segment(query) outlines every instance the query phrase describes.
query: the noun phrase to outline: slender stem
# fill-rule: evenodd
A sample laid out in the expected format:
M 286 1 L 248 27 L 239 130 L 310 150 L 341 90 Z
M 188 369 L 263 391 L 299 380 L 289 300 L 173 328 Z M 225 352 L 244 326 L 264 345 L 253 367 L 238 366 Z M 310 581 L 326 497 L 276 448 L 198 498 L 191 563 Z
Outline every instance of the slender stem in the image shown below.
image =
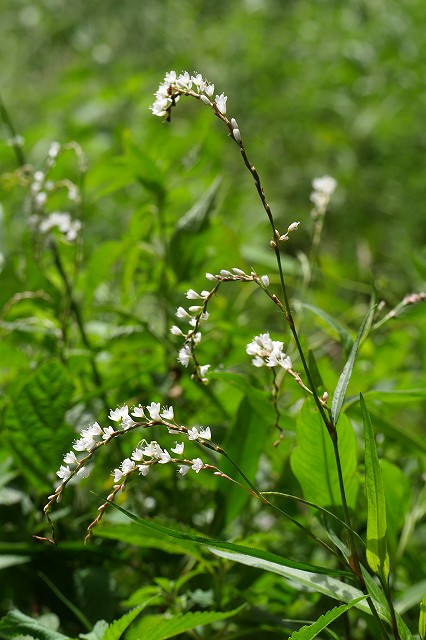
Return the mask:
M 4 103 L 0 95 L 0 114 L 3 121 L 6 127 L 10 134 L 12 142 L 12 147 L 14 151 L 17 162 L 19 168 L 26 164 L 25 156 L 23 151 L 21 145 L 16 142 L 17 138 L 17 133 L 15 129 L 12 121 L 9 116 L 8 112 Z

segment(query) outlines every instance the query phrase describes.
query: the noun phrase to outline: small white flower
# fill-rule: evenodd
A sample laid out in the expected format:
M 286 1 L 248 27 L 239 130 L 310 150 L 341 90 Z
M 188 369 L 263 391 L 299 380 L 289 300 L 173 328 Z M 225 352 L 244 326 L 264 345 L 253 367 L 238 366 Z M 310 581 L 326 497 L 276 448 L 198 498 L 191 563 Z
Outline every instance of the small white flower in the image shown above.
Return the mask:
M 154 441 L 150 443 L 143 449 L 143 454 L 152 458 L 159 459 L 163 452 L 160 446 L 159 446 L 157 442 Z
M 151 420 L 160 420 L 160 403 L 156 403 L 152 402 L 149 406 L 146 407 L 149 413 Z
M 85 430 L 88 436 L 91 436 L 102 435 L 103 432 L 102 429 L 98 423 L 99 422 L 95 422 L 95 423 L 91 425 Z
M 186 298 L 189 299 L 198 299 L 201 297 L 197 292 L 192 289 L 189 289 L 186 293 Z
M 71 475 L 71 471 L 68 466 L 61 465 L 59 470 L 55 473 L 60 479 L 61 477 L 64 483 Z
M 132 453 L 131 456 L 132 460 L 139 462 L 143 460 L 143 450 L 137 447 Z
M 207 427 L 205 428 L 200 430 L 199 436 L 201 439 L 210 440 L 211 440 L 211 431 L 209 427 Z
M 237 129 L 239 128 L 238 125 L 237 121 L 233 118 L 231 118 L 231 125 L 233 129 Z
M 200 458 L 196 458 L 192 460 L 192 463 L 191 468 L 198 473 L 204 466 L 204 464 Z
M 74 452 L 72 451 L 71 451 L 64 455 L 64 457 L 63 460 L 65 464 L 78 464 L 78 460 Z
M 165 464 L 171 461 L 171 457 L 167 450 L 165 449 L 164 449 L 161 454 L 158 460 L 159 464 Z
M 131 415 L 135 417 L 145 417 L 143 406 L 139 405 L 134 407 Z
M 189 307 L 189 311 L 193 313 L 200 313 L 198 312 L 202 311 L 203 307 L 198 305 L 194 305 Z
M 186 310 L 182 307 L 178 307 L 176 313 L 176 317 L 180 319 L 189 318 L 190 318 L 190 316 Z
M 199 437 L 199 433 L 197 428 L 195 427 L 191 427 L 193 428 L 188 429 L 187 435 L 189 440 L 197 440 Z
M 174 411 L 172 406 L 168 407 L 164 407 L 162 412 L 160 414 L 161 417 L 166 420 L 173 420 L 174 418 Z
M 191 357 L 191 354 L 189 345 L 185 345 L 179 350 L 178 357 L 178 362 L 184 366 L 184 367 L 188 367 L 189 362 Z
M 294 222 L 289 225 L 287 232 L 288 233 L 294 232 L 299 227 L 300 223 L 301 222 Z
M 105 428 L 104 427 L 103 432 L 102 439 L 105 440 L 109 439 L 115 432 L 114 428 L 111 426 L 109 426 Z
M 232 275 L 232 274 L 229 270 L 223 269 L 221 269 L 219 273 L 220 273 L 221 276 L 226 277 L 231 277 Z
M 262 283 L 265 288 L 268 288 L 270 283 L 269 281 L 269 277 L 266 275 L 264 275 L 260 277 Z
M 48 157 L 52 159 L 56 158 L 58 155 L 60 151 L 61 147 L 60 143 L 55 141 L 51 143 L 48 153 Z
M 170 328 L 170 332 L 174 335 L 176 336 L 180 336 L 184 335 L 181 329 L 175 325 L 174 325 Z
M 187 474 L 190 468 L 188 465 L 179 465 L 178 473 L 183 476 Z
M 242 141 L 240 130 L 237 128 L 236 128 L 232 130 L 232 134 L 234 139 L 239 143 Z
M 200 98 L 204 104 L 208 105 L 206 106 L 211 106 L 212 104 L 210 100 L 206 95 L 202 94 L 201 93 Z
M 205 277 L 207 277 L 205 278 L 211 281 L 215 281 L 217 279 L 215 275 L 212 274 L 207 272 Z
M 210 364 L 206 364 L 199 367 L 199 374 L 203 379 L 207 372 L 210 367 Z
M 118 468 L 117 468 L 113 470 L 112 474 L 114 479 L 114 483 L 116 483 L 120 482 L 124 475 L 122 471 Z
M 335 190 L 337 185 L 337 181 L 332 177 L 327 175 L 325 176 L 313 179 L 312 184 L 314 191 L 320 192 L 325 194 L 331 196 Z
M 121 407 L 119 407 L 118 406 L 116 410 L 111 410 L 108 417 L 111 420 L 118 422 L 128 415 L 128 407 L 129 406 L 125 405 Z
M 220 113 L 224 115 L 226 114 L 226 108 L 227 96 L 225 96 L 223 92 L 221 95 L 217 95 L 215 96 L 215 100 L 216 106 Z
M 236 274 L 242 276 L 246 276 L 245 272 L 242 270 L 238 268 L 232 268 L 232 271 Z M 221 273 L 222 275 L 222 270 Z M 225 271 L 224 269 L 223 271 Z M 228 271 L 227 273 L 229 273 Z
M 137 465 L 140 475 L 145 476 L 148 474 L 151 465 Z
M 210 291 L 206 290 L 202 290 L 200 295 L 202 298 L 206 298 L 210 295 Z
M 135 463 L 129 458 L 125 458 L 127 459 L 123 460 L 120 466 L 123 472 L 123 474 L 127 474 L 135 468 Z
M 182 455 L 184 451 L 184 444 L 183 442 L 179 444 L 179 443 L 176 442 L 174 448 L 171 448 L 171 451 L 176 454 L 178 455 Z

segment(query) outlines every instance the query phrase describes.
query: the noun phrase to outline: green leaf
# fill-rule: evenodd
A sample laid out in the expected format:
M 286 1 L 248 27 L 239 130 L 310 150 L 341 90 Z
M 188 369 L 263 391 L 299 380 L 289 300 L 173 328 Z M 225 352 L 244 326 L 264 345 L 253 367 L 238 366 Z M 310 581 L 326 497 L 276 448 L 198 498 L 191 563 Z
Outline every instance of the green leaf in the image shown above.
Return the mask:
M 375 307 L 372 304 L 362 323 L 359 330 L 348 359 L 338 382 L 333 396 L 331 408 L 331 414 L 333 425 L 337 425 L 347 389 L 361 340 L 366 331 L 367 327 L 371 326 L 371 322 L 373 317 Z
M 302 586 L 310 591 L 321 593 L 336 600 L 348 603 L 358 598 L 361 600 L 353 606 L 359 609 L 371 614 L 369 607 L 366 603 L 362 602 L 364 595 L 360 590 L 331 576 L 298 569 L 293 567 L 275 563 L 259 557 L 250 556 L 243 553 L 237 553 L 221 549 L 211 548 L 212 553 L 226 559 L 258 569 L 278 574 L 290 581 Z M 375 601 L 376 608 L 383 619 L 389 621 L 390 619 L 387 608 Z
M 360 400 L 365 436 L 365 482 L 367 502 L 367 561 L 370 567 L 380 578 L 383 582 L 387 582 L 390 570 L 390 562 L 387 547 L 387 529 L 385 497 L 380 466 L 376 449 L 374 433 L 370 417 L 367 410 L 363 396 L 360 393 Z
M 5 555 L 0 557 L 0 571 L 3 569 L 20 564 L 27 563 L 30 559 L 29 557 L 13 555 Z
M 425 593 L 426 587 L 426 579 L 424 579 L 419 582 L 415 584 L 408 587 L 403 593 L 395 602 L 395 608 L 398 613 L 402 615 L 407 611 L 414 607 L 417 607 L 422 597 Z
M 304 497 L 312 502 L 328 508 L 341 506 L 341 499 L 337 469 L 332 441 L 317 409 L 312 401 L 308 398 L 302 407 L 297 419 L 297 447 L 293 450 L 290 460 L 292 470 L 302 488 Z M 355 434 L 348 418 L 344 415 L 339 426 L 339 450 L 348 506 L 354 509 L 358 488 L 357 463 L 357 446 Z
M 271 426 L 274 421 L 268 422 L 269 410 L 266 414 L 262 412 L 262 404 L 257 405 L 250 396 L 244 396 L 239 406 L 234 424 L 230 429 L 223 447 L 235 464 L 243 471 L 250 481 L 254 482 L 260 458 L 266 444 L 270 443 Z M 225 525 L 230 523 L 240 513 L 250 496 L 247 492 L 237 485 L 229 482 L 223 482 L 218 485 L 218 501 L 224 520 Z M 228 459 L 222 459 L 220 468 L 225 474 L 229 475 L 238 481 L 243 481 L 241 477 Z M 262 396 L 264 402 L 266 397 Z
M 157 597 L 155 596 L 148 599 L 144 602 L 138 605 L 122 616 L 116 620 L 111 623 L 106 630 L 102 640 L 119 640 L 124 632 L 130 625 L 144 608 L 153 600 Z
M 79 634 L 79 639 L 84 640 L 103 640 L 105 632 L 108 627 L 108 623 L 104 620 L 98 620 L 95 625 L 91 631 L 87 633 L 83 633 Z
M 200 234 L 207 229 L 213 212 L 215 208 L 217 196 L 222 179 L 220 177 L 215 179 L 209 188 L 185 215 L 178 220 L 176 227 L 169 244 L 169 256 L 171 265 L 175 273 L 180 280 L 188 279 L 194 269 L 204 261 L 205 255 Z
M 254 558 L 272 562 L 279 566 L 290 567 L 301 570 L 312 570 L 318 573 L 324 573 L 330 575 L 350 576 L 348 572 L 297 562 L 270 552 L 238 544 L 231 543 L 211 538 L 206 538 L 177 530 L 150 520 L 143 519 L 120 507 L 114 503 L 109 503 L 116 509 L 123 513 L 140 526 L 151 532 L 172 537 L 181 540 L 190 540 L 199 544 L 207 546 L 210 549 L 221 549 L 237 553 L 241 553 Z
M 134 631 L 135 635 L 131 633 L 129 640 L 144 638 L 151 640 L 165 640 L 199 627 L 217 622 L 238 615 L 245 605 L 241 606 L 228 612 L 216 612 L 214 611 L 179 614 L 175 615 L 171 618 L 166 618 L 160 615 L 156 615 L 148 616 L 139 623 Z
M 426 593 L 425 593 L 422 600 L 420 604 L 419 627 L 419 633 L 421 640 L 425 640 L 426 636 Z
M 16 609 L 15 609 L 8 612 L 0 621 L 0 635 L 5 638 L 14 638 L 18 633 L 25 634 L 29 634 L 38 640 L 69 640 L 69 637 L 51 629 L 47 628 L 38 620 L 30 617 Z
M 53 472 L 58 468 L 64 452 L 64 443 L 71 441 L 73 430 L 64 422 L 64 415 L 69 406 L 72 392 L 72 385 L 65 369 L 58 361 L 52 360 L 39 367 L 32 375 L 28 381 L 14 397 L 4 416 L 4 440 L 13 454 L 15 461 L 29 481 L 43 491 L 49 491 L 51 487 L 49 471 Z
M 334 608 L 323 615 L 321 615 L 319 619 L 309 626 L 305 626 L 292 634 L 289 640 L 313 640 L 319 633 L 340 616 L 366 597 L 367 596 L 361 596 L 346 604 Z

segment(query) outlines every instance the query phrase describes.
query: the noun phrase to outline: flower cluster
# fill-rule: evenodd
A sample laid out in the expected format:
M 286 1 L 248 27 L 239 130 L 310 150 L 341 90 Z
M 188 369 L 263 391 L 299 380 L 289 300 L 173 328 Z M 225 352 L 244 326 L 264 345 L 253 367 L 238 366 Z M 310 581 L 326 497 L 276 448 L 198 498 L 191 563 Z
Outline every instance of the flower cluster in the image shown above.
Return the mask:
M 190 441 L 195 441 L 205 445 L 209 444 L 211 437 L 211 431 L 209 427 L 186 427 L 177 423 L 174 417 L 174 410 L 172 406 L 161 407 L 160 403 L 153 402 L 146 406 L 137 405 L 130 411 L 127 405 L 122 406 L 110 411 L 108 418 L 116 425 L 103 428 L 96 422 L 83 429 L 78 437 L 73 443 L 72 450 L 65 454 L 63 462 L 56 474 L 61 480 L 54 493 L 49 496 L 49 503 L 44 507 L 45 512 L 50 511 L 53 502 L 60 500 L 66 484 L 73 478 L 87 477 L 90 471 L 88 464 L 97 449 L 108 444 L 111 440 L 124 434 L 130 430 L 137 428 L 147 428 L 157 425 L 165 426 L 169 434 L 178 434 L 185 437 Z M 175 443 L 175 447 L 171 448 L 171 452 L 180 458 L 173 457 L 155 441 L 149 442 L 144 440 L 112 473 L 116 489 L 123 487 L 128 475 L 136 471 L 145 476 L 153 464 L 165 464 L 170 462 L 179 464 L 178 474 L 184 475 L 191 469 L 198 473 L 202 468 L 212 468 L 205 464 L 200 458 L 188 459 L 184 457 L 184 443 Z
M 324 213 L 326 209 L 331 196 L 335 191 L 337 184 L 336 180 L 332 177 L 326 175 L 326 176 L 315 178 L 312 182 L 313 191 L 310 196 L 310 200 L 314 205 L 316 213 L 320 214 Z
M 190 288 L 186 293 L 186 299 L 199 302 L 198 304 L 190 306 L 187 310 L 181 306 L 176 310 L 176 318 L 189 322 L 190 328 L 186 332 L 176 325 L 173 325 L 170 330 L 173 335 L 184 337 L 184 343 L 178 353 L 178 363 L 187 368 L 192 360 L 194 367 L 193 377 L 203 383 L 209 382 L 205 375 L 210 367 L 210 364 L 200 365 L 195 353 L 196 346 L 200 343 L 202 336 L 200 329 L 200 324 L 207 320 L 209 316 L 207 309 L 208 302 L 217 291 L 221 283 L 226 282 L 238 281 L 247 282 L 255 282 L 262 288 L 267 290 L 269 286 L 269 279 L 267 275 L 259 276 L 253 271 L 249 274 L 240 269 L 235 267 L 231 271 L 223 269 L 217 274 L 206 273 L 206 278 L 212 282 L 216 282 L 216 285 L 210 290 L 204 290 L 199 293 Z
M 171 109 L 179 99 L 180 95 L 190 95 L 200 99 L 206 104 L 210 106 L 214 106 L 221 114 L 225 115 L 227 98 L 224 94 L 216 95 L 213 101 L 214 85 L 205 80 L 199 73 L 191 75 L 186 71 L 179 75 L 174 71 L 169 71 L 165 76 L 163 81 L 154 95 L 156 99 L 150 109 L 154 115 L 169 119 Z
M 81 203 L 80 191 L 77 185 L 69 179 L 55 180 L 49 179 L 49 171 L 56 163 L 57 158 L 63 149 L 71 148 L 75 151 L 82 169 L 85 165 L 83 154 L 79 146 L 72 143 L 63 147 L 57 142 L 52 142 L 49 149 L 45 163 L 46 171 L 37 170 L 32 174 L 30 188 L 32 210 L 35 212 L 30 219 L 30 224 L 41 233 L 46 234 L 53 229 L 57 229 L 71 242 L 75 241 L 82 227 L 81 221 L 77 219 L 73 220 L 70 213 L 66 211 L 56 211 L 46 214 L 46 207 L 50 195 L 61 190 L 65 190 L 68 200 L 77 205 Z
M 278 366 L 288 371 L 292 370 L 292 362 L 289 356 L 284 353 L 283 348 L 284 346 L 282 342 L 272 340 L 268 332 L 254 337 L 254 339 L 246 346 L 246 352 L 250 355 L 255 357 L 252 360 L 252 364 L 257 367 L 265 366 L 270 368 Z

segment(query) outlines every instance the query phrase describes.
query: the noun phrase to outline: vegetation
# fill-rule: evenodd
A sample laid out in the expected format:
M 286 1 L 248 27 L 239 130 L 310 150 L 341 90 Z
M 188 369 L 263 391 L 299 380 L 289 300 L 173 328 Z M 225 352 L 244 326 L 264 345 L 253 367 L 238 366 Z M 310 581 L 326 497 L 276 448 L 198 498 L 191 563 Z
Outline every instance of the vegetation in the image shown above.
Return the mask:
M 72 2 L 6 0 L 0 42 L 5 60 L 0 103 L 3 143 L 0 147 L 1 207 L 0 368 L 0 521 L 0 638 L 72 639 L 275 638 L 420 639 L 426 638 L 425 480 L 425 196 L 421 170 L 424 152 L 422 60 L 424 56 L 423 5 L 419 1 L 283 2 L 277 0 L 150 2 Z

